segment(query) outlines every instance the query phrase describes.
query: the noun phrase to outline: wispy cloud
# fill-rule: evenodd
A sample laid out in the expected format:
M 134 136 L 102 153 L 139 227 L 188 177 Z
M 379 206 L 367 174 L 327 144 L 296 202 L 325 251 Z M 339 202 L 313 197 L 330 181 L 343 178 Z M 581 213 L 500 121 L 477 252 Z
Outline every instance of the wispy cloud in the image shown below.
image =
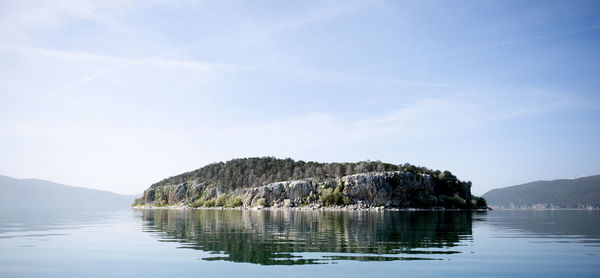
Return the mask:
M 120 69 L 148 62 L 162 58 L 172 54 L 180 52 L 187 48 L 180 48 L 172 50 L 156 55 L 144 58 L 118 64 L 103 71 L 88 76 L 84 78 L 74 82 L 66 85 L 60 88 L 53 90 L 42 96 L 42 98 L 49 97 L 53 96 L 76 87 L 80 85 L 110 74 Z
M 115 68 L 119 68 L 141 64 L 154 66 L 175 67 L 194 69 L 203 69 L 207 70 L 240 67 L 239 65 L 233 65 L 220 63 L 202 62 L 172 59 L 167 59 L 167 56 L 182 52 L 193 46 L 173 50 L 157 55 L 144 58 L 135 59 L 126 57 L 107 55 L 75 51 L 68 51 L 53 49 L 38 47 L 26 46 L 14 44 L 0 43 L 0 51 L 11 53 L 17 53 L 21 55 L 40 57 L 45 57 L 64 61 L 68 61 L 80 63 L 89 63 L 103 65 L 111 65 Z
M 178 48 L 169 50 L 159 54 L 139 59 L 133 59 L 113 57 L 86 53 L 69 52 L 32 47 L 27 48 L 30 50 L 39 53 L 52 56 L 72 59 L 73 58 L 97 62 L 117 63 L 117 64 L 48 92 L 35 99 L 40 100 L 57 95 L 118 71 L 132 66 L 154 62 L 154 64 L 195 67 L 201 64 L 193 61 L 162 61 L 163 58 L 172 55 L 185 52 L 191 49 L 202 46 L 202 47 L 213 46 L 219 43 L 239 41 L 245 39 L 238 37 L 233 37 L 218 41 L 197 41 Z M 347 12 L 358 9 L 366 5 L 374 3 L 374 1 L 357 1 L 344 5 L 317 9 L 317 10 L 310 13 L 300 15 L 291 19 L 274 24 L 250 33 L 246 38 L 264 38 L 321 20 L 342 15 Z M 67 5 L 62 9 L 80 11 L 76 14 L 84 17 L 97 20 L 101 18 L 95 11 L 97 7 L 89 7 L 85 4 L 83 10 L 80 5 L 71 6 Z M 0 46 L 1 47 L 14 47 L 6 44 Z M 402 81 L 408 83 L 410 81 Z
M 466 89 L 471 88 L 467 85 L 463 84 L 455 84 L 442 82 L 420 81 L 411 80 L 396 78 L 390 78 L 364 75 L 341 72 L 336 72 L 312 69 L 308 69 L 276 67 L 260 67 L 260 69 L 278 72 L 284 72 L 306 78 L 327 80 L 328 81 L 355 82 L 361 82 L 381 84 L 391 84 L 415 87 L 431 87 L 461 89 Z
M 293 29 L 297 28 L 317 22 L 337 17 L 364 7 L 379 2 L 374 0 L 369 0 L 365 1 L 354 1 L 348 2 L 343 5 L 337 5 L 329 7 L 321 8 L 311 12 L 299 15 L 290 19 L 274 24 L 251 34 L 250 37 L 257 39 L 268 37 Z
M 160 54 L 139 59 L 135 59 L 105 55 L 100 55 L 88 53 L 55 50 L 35 47 L 26 47 L 2 44 L 0 49 L 6 49 L 29 52 L 29 54 L 41 55 L 57 59 L 91 63 L 107 64 L 111 65 L 105 69 L 92 74 L 56 89 L 46 92 L 34 98 L 33 101 L 40 101 L 50 97 L 56 96 L 62 93 L 97 79 L 111 74 L 122 69 L 138 65 L 146 65 L 164 67 L 190 69 L 208 71 L 233 70 L 236 66 L 219 63 L 206 63 L 163 59 L 169 56 L 189 49 L 189 46 L 168 51 Z
M 57 0 L 53 1 L 37 0 L 21 0 L 11 1 L 9 0 L 0 2 L 0 38 L 5 41 L 31 42 L 36 31 L 40 29 L 46 29 L 59 28 L 72 19 L 84 20 L 98 23 L 102 25 L 113 32 L 123 34 L 129 36 L 134 36 L 133 32 L 129 32 L 117 19 L 119 16 L 140 8 L 156 5 L 178 5 L 185 1 L 151 0 L 132 0 L 110 1 L 80 0 Z
M 132 59 L 107 55 L 101 55 L 97 54 L 73 51 L 66 51 L 39 47 L 20 45 L 22 44 L 0 43 L 0 51 L 8 53 L 20 55 L 35 56 L 37 57 L 42 56 L 63 60 L 92 63 L 103 64 L 115 64 L 119 63 L 130 62 Z
M 409 146 L 428 144 L 426 142 L 466 137 L 488 128 L 492 130 L 498 125 L 508 121 L 516 121 L 526 118 L 561 111 L 577 110 L 586 105 L 585 101 L 566 94 L 554 93 L 550 94 L 538 93 L 529 94 L 515 93 L 500 101 L 486 101 L 486 95 L 475 96 L 468 94 L 459 97 L 443 98 L 423 98 L 408 103 L 403 107 L 377 113 L 363 114 L 313 113 L 263 122 L 231 127 L 225 131 L 212 131 L 219 142 L 228 142 L 234 138 L 235 142 L 230 142 L 229 146 L 234 146 L 234 153 L 254 152 L 290 154 L 305 151 L 313 153 L 317 150 L 339 149 L 341 145 L 365 146 L 372 142 L 388 141 Z M 515 103 L 513 99 L 521 97 L 521 103 Z M 245 138 L 240 141 L 235 138 Z
M 567 103 L 561 102 L 562 97 L 542 97 L 538 95 L 527 96 L 528 100 L 521 105 L 508 101 L 515 96 L 507 97 L 506 103 L 486 102 L 483 95 L 476 99 L 470 95 L 466 95 L 461 98 L 433 98 L 416 100 L 400 108 L 373 114 L 312 113 L 262 122 L 233 126 L 223 130 L 210 131 L 220 143 L 229 142 L 228 146 L 235 146 L 233 152 L 242 153 L 246 151 L 254 151 L 266 153 L 293 153 L 302 150 L 330 149 L 349 144 L 363 145 L 370 141 L 393 138 L 394 142 L 412 144 L 429 140 L 441 140 L 458 137 L 511 120 L 563 110 L 577 109 L 581 103 L 574 101 Z
M 490 43 L 479 46 L 469 48 L 459 49 L 437 55 L 432 55 L 428 57 L 418 60 L 417 62 L 424 62 L 433 60 L 438 59 L 458 56 L 474 52 L 492 49 L 502 47 L 523 44 L 539 41 L 546 40 L 568 36 L 581 33 L 594 31 L 600 29 L 600 25 L 595 25 L 582 28 L 575 29 L 563 32 L 559 32 L 555 33 L 525 38 L 513 40 L 502 41 Z

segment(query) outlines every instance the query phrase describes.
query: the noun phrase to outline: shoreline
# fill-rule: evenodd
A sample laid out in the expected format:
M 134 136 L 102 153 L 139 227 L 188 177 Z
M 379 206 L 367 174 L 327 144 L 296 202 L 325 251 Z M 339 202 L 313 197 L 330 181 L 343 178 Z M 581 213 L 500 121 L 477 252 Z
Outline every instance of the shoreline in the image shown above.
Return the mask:
M 495 207 L 491 207 L 491 210 L 515 211 L 595 211 L 600 210 L 600 208 L 513 208 Z
M 312 206 L 294 207 L 195 207 L 197 208 L 186 206 L 152 206 L 145 205 L 141 206 L 131 206 L 130 209 L 162 209 L 185 210 L 238 210 L 242 211 L 246 210 L 257 211 L 265 210 L 270 211 L 479 211 L 483 212 L 492 210 L 491 208 L 467 209 L 441 208 L 397 208 L 375 207 L 365 207 L 361 208 L 353 207 L 343 207 L 339 206 L 335 207 L 316 207 Z
M 152 206 L 144 205 L 142 206 L 130 206 L 131 209 L 161 209 L 184 210 L 249 210 L 258 211 L 262 210 L 275 211 L 281 210 L 282 211 L 469 211 L 482 212 L 495 210 L 510 211 L 598 211 L 600 208 L 512 208 L 490 207 L 486 209 L 481 208 L 477 209 L 464 209 L 442 208 L 397 208 L 375 207 L 362 208 L 334 207 L 314 207 L 310 206 L 298 207 L 220 207 L 197 207 L 197 208 L 186 206 L 181 206 L 177 205 L 173 206 Z

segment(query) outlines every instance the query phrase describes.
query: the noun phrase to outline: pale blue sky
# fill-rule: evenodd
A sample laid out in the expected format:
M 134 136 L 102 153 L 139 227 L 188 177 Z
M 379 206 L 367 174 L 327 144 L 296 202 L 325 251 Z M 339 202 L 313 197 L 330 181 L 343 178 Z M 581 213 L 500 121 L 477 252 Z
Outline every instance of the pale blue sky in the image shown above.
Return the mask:
M 139 193 L 155 181 L 218 161 L 251 156 L 270 156 L 319 161 L 381 160 L 392 163 L 410 163 L 454 172 L 461 179 L 473 181 L 473 193 L 480 195 L 491 189 L 541 179 L 569 178 L 600 173 L 600 1 L 137 1 L 18 1 L 0 1 L 0 174 L 21 178 L 41 178 L 67 184 L 127 193 Z

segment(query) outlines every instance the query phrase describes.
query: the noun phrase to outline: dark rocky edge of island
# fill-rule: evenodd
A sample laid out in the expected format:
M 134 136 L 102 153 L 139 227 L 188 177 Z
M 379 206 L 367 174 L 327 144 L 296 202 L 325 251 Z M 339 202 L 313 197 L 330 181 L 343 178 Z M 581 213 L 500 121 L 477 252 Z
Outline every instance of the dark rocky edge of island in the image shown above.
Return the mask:
M 153 185 L 145 191 L 142 197 L 135 200 L 133 207 L 156 208 L 166 207 L 173 208 L 221 208 L 242 209 L 347 210 L 443 210 L 448 209 L 459 210 L 488 209 L 485 199 L 471 195 L 471 182 L 460 181 L 451 172 L 434 170 L 408 164 L 396 165 L 374 161 L 366 161 L 354 163 L 327 163 L 307 162 L 264 157 L 262 158 L 246 158 L 211 164 L 197 170 L 166 179 Z

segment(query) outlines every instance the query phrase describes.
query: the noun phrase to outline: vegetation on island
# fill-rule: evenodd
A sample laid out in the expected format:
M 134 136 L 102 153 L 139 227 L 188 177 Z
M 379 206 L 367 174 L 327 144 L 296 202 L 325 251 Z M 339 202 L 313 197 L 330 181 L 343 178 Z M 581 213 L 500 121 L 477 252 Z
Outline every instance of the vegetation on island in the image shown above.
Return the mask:
M 187 205 L 194 208 L 201 207 L 223 207 L 230 208 L 241 207 L 243 204 L 242 198 L 240 196 L 236 196 L 232 194 L 223 194 L 219 196 L 220 197 L 207 199 L 203 196 L 197 199 L 193 202 Z
M 244 187 L 254 187 L 278 181 L 297 180 L 311 178 L 321 179 L 334 178 L 360 173 L 407 170 L 416 173 L 434 173 L 425 167 L 417 167 L 409 164 L 395 165 L 378 161 L 365 161 L 354 163 L 327 163 L 296 161 L 289 158 L 285 159 L 279 159 L 272 157 L 262 157 L 260 158 L 247 158 L 235 159 L 225 162 L 213 163 L 199 169 L 168 178 L 151 185 L 151 188 L 167 185 L 179 184 L 188 181 L 197 180 L 232 190 Z
M 378 161 L 364 161 L 352 163 L 327 163 L 296 161 L 289 158 L 285 159 L 279 159 L 272 157 L 263 157 L 259 158 L 244 158 L 210 164 L 202 168 L 165 179 L 152 185 L 142 198 L 135 201 L 134 205 L 142 205 L 150 202 L 156 206 L 168 204 L 173 204 L 173 200 L 182 201 L 178 198 L 180 185 L 193 184 L 218 188 L 226 193 L 212 194 L 201 192 L 188 198 L 185 202 L 190 207 L 239 207 L 245 205 L 242 197 L 233 193 L 245 189 L 258 187 L 273 183 L 294 180 L 312 180 L 320 184 L 315 196 L 306 196 L 302 202 L 295 205 L 306 205 L 312 203 L 318 203 L 324 206 L 343 206 L 356 203 L 356 199 L 349 198 L 344 192 L 344 185 L 340 178 L 351 175 L 376 172 L 380 173 L 397 171 L 409 173 L 419 176 L 427 175 L 433 179 L 433 192 L 426 194 L 415 192 L 410 193 L 412 199 L 404 202 L 406 206 L 424 208 L 442 207 L 447 208 L 483 208 L 487 207 L 485 199 L 470 195 L 471 181 L 461 181 L 449 171 L 434 170 L 405 163 L 397 165 Z M 273 201 L 262 199 L 254 202 L 253 205 L 264 206 L 273 205 Z M 380 203 L 371 205 L 381 206 L 387 204 Z M 395 185 L 402 182 L 391 180 Z

